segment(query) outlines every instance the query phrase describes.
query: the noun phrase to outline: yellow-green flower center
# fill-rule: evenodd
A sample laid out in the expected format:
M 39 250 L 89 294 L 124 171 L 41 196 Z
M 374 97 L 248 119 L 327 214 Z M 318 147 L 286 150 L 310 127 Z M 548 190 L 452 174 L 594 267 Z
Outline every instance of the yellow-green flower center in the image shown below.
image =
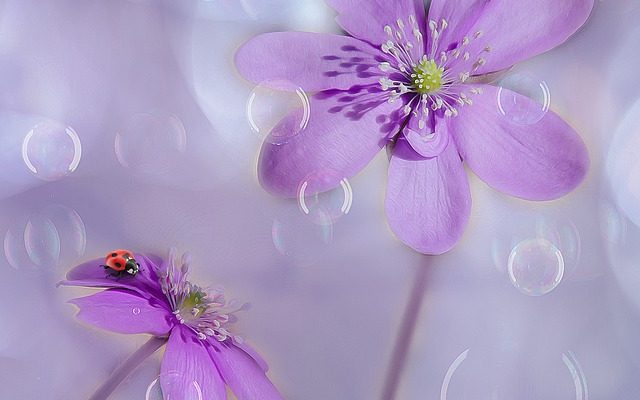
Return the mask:
M 192 291 L 184 300 L 181 309 L 188 315 L 190 314 L 194 318 L 198 318 L 207 308 L 207 304 L 203 300 L 206 295 L 205 293 L 198 291 Z
M 419 64 L 415 66 L 411 75 L 413 85 L 415 89 L 420 95 L 433 93 L 439 90 L 442 85 L 442 78 L 444 71 L 444 69 L 438 66 L 434 60 L 427 60 L 425 56 Z

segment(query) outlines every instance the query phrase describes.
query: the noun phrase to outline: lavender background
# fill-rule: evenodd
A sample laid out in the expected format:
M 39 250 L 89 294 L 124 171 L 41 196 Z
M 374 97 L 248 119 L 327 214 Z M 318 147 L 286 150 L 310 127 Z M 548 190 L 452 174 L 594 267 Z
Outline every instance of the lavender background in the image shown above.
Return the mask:
M 233 53 L 240 44 L 257 33 L 276 30 L 339 32 L 331 10 L 320 0 L 0 0 L 0 235 L 5 247 L 0 261 L 0 399 L 84 399 L 146 338 L 105 333 L 77 323 L 66 300 L 84 292 L 54 287 L 72 265 L 118 247 L 165 254 L 170 246 L 194 253 L 194 281 L 224 285 L 231 296 L 250 302 L 253 308 L 242 315 L 237 331 L 262 352 L 271 365 L 270 375 L 287 399 L 382 399 L 391 361 L 400 354 L 395 342 L 408 304 L 422 305 L 408 322 L 413 334 L 405 367 L 399 375 L 396 399 L 520 399 L 571 400 L 640 398 L 640 125 L 639 40 L 640 0 L 599 0 L 589 22 L 570 42 L 511 71 L 501 84 L 542 100 L 547 87 L 551 107 L 580 131 L 590 151 L 593 165 L 585 183 L 569 196 L 554 202 L 534 203 L 503 196 L 472 176 L 473 207 L 470 225 L 456 250 L 434 259 L 416 254 L 394 239 L 384 220 L 383 203 L 387 161 L 383 153 L 362 173 L 334 192 L 300 202 L 273 199 L 258 186 L 254 167 L 262 139 L 287 109 L 303 104 L 304 96 L 274 92 L 245 83 L 234 71 Z M 161 399 L 158 389 L 150 386 L 158 374 L 159 353 L 124 381 L 112 399 Z M 523 115 L 506 99 L 495 99 L 505 107 L 505 117 L 535 123 L 536 116 Z

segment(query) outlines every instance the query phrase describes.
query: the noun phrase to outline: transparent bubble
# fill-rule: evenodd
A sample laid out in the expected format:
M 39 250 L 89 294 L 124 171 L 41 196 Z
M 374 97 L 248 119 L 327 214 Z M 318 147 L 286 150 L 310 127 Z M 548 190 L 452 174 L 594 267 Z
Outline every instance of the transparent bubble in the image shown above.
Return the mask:
M 549 110 L 550 104 L 550 91 L 545 81 L 537 79 L 532 74 L 520 72 L 511 74 L 500 80 L 497 84 L 499 86 L 498 95 L 498 106 L 500 113 L 514 123 L 520 125 L 531 125 L 540 121 L 546 114 Z
M 55 181 L 75 171 L 79 164 L 82 153 L 81 143 L 77 134 L 72 128 L 55 121 L 44 121 L 33 127 L 26 135 L 22 144 L 22 158 L 28 169 L 38 178 L 47 181 Z
M 576 400 L 586 400 L 589 398 L 587 381 L 583 370 L 575 355 L 571 350 L 562 354 L 562 360 L 569 372 L 573 381 L 576 393 Z
M 610 183 L 609 187 L 617 206 L 635 225 L 640 226 L 640 160 L 637 149 L 640 148 L 640 99 L 629 110 L 616 130 L 607 155 L 606 171 Z
M 35 214 L 29 220 L 26 225 L 24 233 L 24 246 L 31 261 L 38 266 L 53 266 L 58 264 L 60 253 L 60 236 L 53 222 L 48 218 L 42 214 Z
M 268 81 L 260 84 L 252 91 L 247 102 L 247 117 L 252 130 L 269 143 L 276 144 L 286 143 L 306 128 L 310 117 L 310 104 L 307 96 L 303 89 L 288 81 Z M 272 129 L 280 124 L 277 130 Z
M 84 254 L 86 245 L 86 229 L 81 217 L 75 210 L 65 206 L 54 204 L 43 208 L 29 216 L 26 222 L 16 222 L 6 233 L 4 239 L 4 246 L 5 256 L 12 267 L 16 269 L 51 268 L 64 264 L 70 263 Z
M 552 218 L 548 217 L 541 217 L 536 219 L 535 228 L 536 237 L 546 239 L 556 247 L 561 252 L 564 263 L 565 276 L 569 273 L 573 273 L 579 264 L 579 260 L 582 252 L 580 235 L 575 225 L 569 220 L 560 216 L 556 216 Z
M 323 174 L 313 174 L 306 178 L 299 187 L 298 194 L 298 203 L 300 210 L 312 220 L 316 224 L 333 224 L 340 218 L 349 213 L 353 200 L 353 193 L 351 185 L 347 179 L 342 179 L 338 187 L 328 191 L 319 193 L 313 193 L 313 187 L 322 181 Z
M 552 243 L 545 239 L 538 238 L 524 240 L 516 246 L 512 250 L 508 260 L 508 273 L 513 285 L 526 295 L 535 296 L 540 296 L 548 293 L 557 287 L 563 278 L 565 267 L 563 256 L 559 249 Z
M 3 244 L 5 257 L 11 267 L 17 270 L 27 268 L 35 268 L 28 256 L 24 247 L 23 230 L 18 230 L 14 228 L 10 228 L 5 234 Z
M 302 265 L 309 265 L 316 261 L 318 257 L 324 253 L 333 239 L 333 230 L 330 217 L 319 210 L 313 218 L 317 218 L 317 223 L 315 223 L 299 213 L 289 210 L 280 214 L 273 222 L 272 227 L 272 239 L 275 247 L 279 253 L 287 257 L 297 264 Z
M 146 174 L 163 174 L 174 168 L 180 157 L 186 150 L 186 131 L 183 124 L 179 118 L 173 115 L 159 115 L 151 113 L 139 113 L 133 115 L 116 134 L 115 141 L 115 153 L 120 164 L 127 168 Z
M 555 356 L 543 353 L 531 354 L 526 363 L 527 368 L 520 368 L 523 362 L 522 355 L 516 355 L 512 352 L 498 350 L 494 348 L 479 348 L 477 349 L 467 349 L 455 358 L 446 371 L 440 390 L 440 400 L 485 399 L 497 400 L 510 399 L 565 399 L 588 400 L 588 386 L 583 370 L 575 356 L 571 351 Z
M 178 398 L 173 398 L 169 395 L 163 395 L 163 388 L 167 391 L 177 388 L 184 388 L 184 393 L 180 393 L 179 400 L 203 400 L 203 397 L 201 385 L 196 381 L 189 379 L 179 372 L 172 372 L 163 374 L 154 379 L 148 387 L 145 394 L 145 400 L 178 400 Z
M 627 222 L 617 209 L 611 203 L 604 203 L 600 208 L 601 232 L 603 238 L 610 244 L 620 244 L 626 242 L 627 228 Z

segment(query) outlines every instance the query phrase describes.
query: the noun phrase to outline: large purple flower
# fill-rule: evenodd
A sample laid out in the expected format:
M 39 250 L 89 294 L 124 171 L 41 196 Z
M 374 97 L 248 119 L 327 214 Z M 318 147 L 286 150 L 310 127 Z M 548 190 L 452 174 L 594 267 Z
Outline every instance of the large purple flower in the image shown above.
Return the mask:
M 96 294 L 71 300 L 80 310 L 77 317 L 86 323 L 114 332 L 129 334 L 147 333 L 160 337 L 169 337 L 161 366 L 160 383 L 164 398 L 177 400 L 189 398 L 195 389 L 199 398 L 214 400 L 227 399 L 225 383 L 239 400 L 281 400 L 281 396 L 266 376 L 267 366 L 255 351 L 227 329 L 235 319 L 234 312 L 242 308 L 242 304 L 227 302 L 221 290 L 206 290 L 187 281 L 189 258 L 183 257 L 180 265 L 176 265 L 173 252 L 166 261 L 151 256 L 137 255 L 140 269 L 137 275 L 118 278 L 107 276 L 102 266 L 103 259 L 93 260 L 78 266 L 70 271 L 62 285 L 107 288 Z
M 548 200 L 562 196 L 576 187 L 585 175 L 588 165 L 587 151 L 577 133 L 555 113 L 549 111 L 535 125 L 519 124 L 505 117 L 498 107 L 499 88 L 487 84 L 487 74 L 503 70 L 522 60 L 549 50 L 562 43 L 584 24 L 593 6 L 593 0 L 549 0 L 527 1 L 493 0 L 432 0 L 426 16 L 423 0 L 327 0 L 338 12 L 337 22 L 352 36 L 298 32 L 267 33 L 254 38 L 241 47 L 236 56 L 236 65 L 242 75 L 253 82 L 276 86 L 284 79 L 312 93 L 308 127 L 285 143 L 264 143 L 259 162 L 259 177 L 263 186 L 273 194 L 295 197 L 299 187 L 310 175 L 316 178 L 305 184 L 305 193 L 326 191 L 337 186 L 343 178 L 355 175 L 386 145 L 392 146 L 385 207 L 391 228 L 402 241 L 421 253 L 439 254 L 450 250 L 461 236 L 470 214 L 471 198 L 462 160 L 483 180 L 494 188 L 508 194 L 529 200 Z M 281 138 L 294 128 L 302 110 L 283 118 L 271 133 Z M 523 111 L 539 110 L 541 105 L 516 93 L 501 88 Z

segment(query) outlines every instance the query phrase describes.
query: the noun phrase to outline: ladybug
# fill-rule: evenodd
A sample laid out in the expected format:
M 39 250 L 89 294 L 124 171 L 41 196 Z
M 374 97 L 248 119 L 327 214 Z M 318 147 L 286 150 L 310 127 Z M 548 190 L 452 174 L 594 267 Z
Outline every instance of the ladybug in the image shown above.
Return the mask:
M 123 249 L 118 249 L 108 253 L 105 259 L 105 265 L 102 266 L 106 269 L 104 270 L 109 270 L 110 274 L 114 276 L 120 277 L 126 274 L 134 276 L 138 273 L 140 265 L 135 259 L 133 254 L 131 251 Z

